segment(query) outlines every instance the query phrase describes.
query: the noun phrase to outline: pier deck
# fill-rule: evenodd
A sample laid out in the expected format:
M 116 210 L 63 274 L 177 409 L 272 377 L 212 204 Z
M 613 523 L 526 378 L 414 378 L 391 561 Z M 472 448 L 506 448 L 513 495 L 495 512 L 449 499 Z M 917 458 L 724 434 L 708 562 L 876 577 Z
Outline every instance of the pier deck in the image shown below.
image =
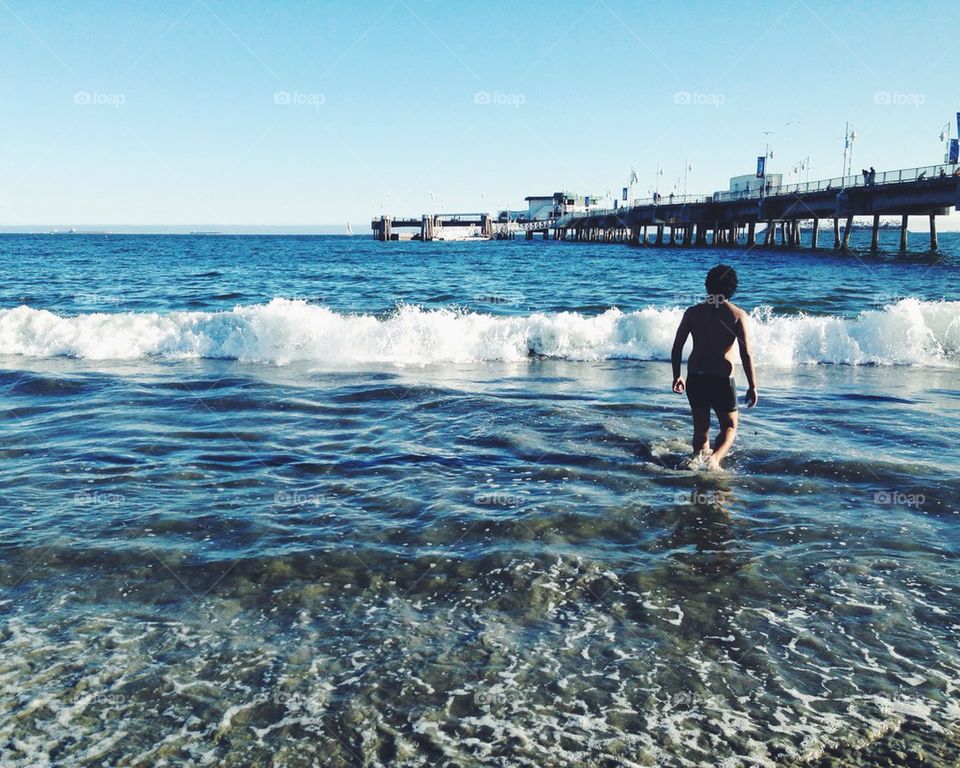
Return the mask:
M 812 221 L 810 247 L 817 248 L 821 220 L 833 219 L 834 248 L 847 248 L 854 217 L 873 217 L 872 246 L 876 250 L 881 216 L 899 216 L 901 220 L 900 248 L 906 250 L 908 216 L 929 216 L 931 249 L 937 249 L 936 216 L 948 214 L 952 208 L 960 207 L 960 165 L 944 164 L 877 173 L 872 181 L 859 175 L 735 192 L 721 192 L 705 196 L 668 196 L 635 201 L 633 206 L 566 214 L 556 219 L 523 222 L 516 227 L 530 238 L 535 231 L 556 239 L 597 242 L 602 241 L 656 244 L 732 246 L 757 243 L 758 225 L 763 225 L 761 245 L 776 245 L 778 230 L 781 244 L 800 248 L 800 222 Z M 384 216 L 371 222 L 377 240 L 397 239 L 390 234 L 398 226 L 420 227 L 421 239 L 430 240 L 439 217 L 430 215 L 415 219 L 392 219 Z M 480 226 L 485 236 L 495 236 L 494 221 L 488 214 L 466 214 L 444 222 L 443 226 Z
M 931 248 L 937 249 L 935 216 L 947 214 L 960 204 L 960 165 L 938 165 L 878 173 L 871 183 L 861 175 L 760 189 L 741 193 L 720 192 L 713 195 L 641 201 L 629 208 L 571 214 L 555 222 L 555 236 L 560 239 L 629 241 L 638 244 L 647 243 L 650 229 L 654 230 L 653 243 L 739 245 L 743 233 L 747 244 L 756 243 L 757 224 L 764 224 L 762 245 L 773 245 L 779 229 L 781 244 L 800 247 L 800 221 L 812 221 L 811 247 L 817 247 L 820 220 L 834 219 L 834 247 L 846 248 L 855 215 L 873 217 L 872 247 L 877 248 L 880 216 L 901 216 L 901 247 L 906 248 L 906 228 L 909 215 L 929 216 L 931 229 Z M 844 223 L 842 234 L 839 223 L 842 219 Z

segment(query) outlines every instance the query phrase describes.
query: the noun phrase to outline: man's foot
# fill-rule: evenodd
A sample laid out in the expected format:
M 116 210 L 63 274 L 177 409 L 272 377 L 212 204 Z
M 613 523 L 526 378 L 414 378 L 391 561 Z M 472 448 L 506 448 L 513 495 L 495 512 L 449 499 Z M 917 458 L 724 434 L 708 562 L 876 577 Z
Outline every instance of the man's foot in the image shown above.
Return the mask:
M 690 469 L 695 471 L 702 468 L 706 465 L 713 453 L 712 449 L 708 448 L 705 448 L 693 453 L 688 461 L 688 465 Z
M 709 471 L 721 471 L 720 459 L 715 456 L 711 455 L 707 459 L 705 463 L 706 469 Z

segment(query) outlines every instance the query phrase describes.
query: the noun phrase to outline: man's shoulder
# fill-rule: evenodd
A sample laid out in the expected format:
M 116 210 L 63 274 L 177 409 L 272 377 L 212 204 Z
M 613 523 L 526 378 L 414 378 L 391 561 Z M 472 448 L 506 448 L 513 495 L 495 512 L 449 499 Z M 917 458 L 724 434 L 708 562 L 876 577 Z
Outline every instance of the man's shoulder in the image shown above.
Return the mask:
M 728 307 L 733 314 L 738 324 L 745 325 L 749 317 L 747 311 L 731 302 L 727 302 Z
M 717 306 L 712 305 L 707 302 L 703 302 L 689 306 L 684 313 L 684 317 L 690 320 L 696 320 L 700 318 L 709 319 L 715 319 L 717 310 L 729 312 L 737 322 L 745 322 L 748 317 L 748 313 L 743 309 L 728 300 Z
M 747 312 L 742 308 L 732 302 L 728 300 L 726 303 L 726 305 L 734 315 L 735 314 L 738 318 L 747 318 Z

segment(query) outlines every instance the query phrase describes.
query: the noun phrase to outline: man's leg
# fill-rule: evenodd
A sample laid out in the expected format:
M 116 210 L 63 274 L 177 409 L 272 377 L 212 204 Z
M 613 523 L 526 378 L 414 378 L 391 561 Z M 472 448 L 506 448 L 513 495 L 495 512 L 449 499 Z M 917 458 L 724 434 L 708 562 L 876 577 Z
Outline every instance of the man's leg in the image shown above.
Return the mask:
M 719 468 L 721 462 L 725 457 L 731 448 L 735 438 L 738 424 L 738 411 L 733 411 L 728 413 L 717 413 L 720 430 L 717 436 L 712 456 L 710 458 L 710 464 L 712 468 Z
M 707 448 L 709 443 L 710 417 L 710 408 L 692 408 L 693 426 L 694 430 L 693 437 L 693 453 L 697 455 Z

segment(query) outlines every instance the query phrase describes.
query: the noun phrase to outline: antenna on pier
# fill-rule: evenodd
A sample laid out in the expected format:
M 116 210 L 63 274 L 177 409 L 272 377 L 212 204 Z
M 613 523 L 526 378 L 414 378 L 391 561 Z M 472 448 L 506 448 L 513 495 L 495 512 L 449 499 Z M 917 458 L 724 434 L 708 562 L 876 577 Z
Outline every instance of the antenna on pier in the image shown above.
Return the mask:
M 852 159 L 853 145 L 857 135 L 853 126 L 847 121 L 845 125 L 844 149 L 843 158 L 843 176 L 846 177 L 852 174 Z

